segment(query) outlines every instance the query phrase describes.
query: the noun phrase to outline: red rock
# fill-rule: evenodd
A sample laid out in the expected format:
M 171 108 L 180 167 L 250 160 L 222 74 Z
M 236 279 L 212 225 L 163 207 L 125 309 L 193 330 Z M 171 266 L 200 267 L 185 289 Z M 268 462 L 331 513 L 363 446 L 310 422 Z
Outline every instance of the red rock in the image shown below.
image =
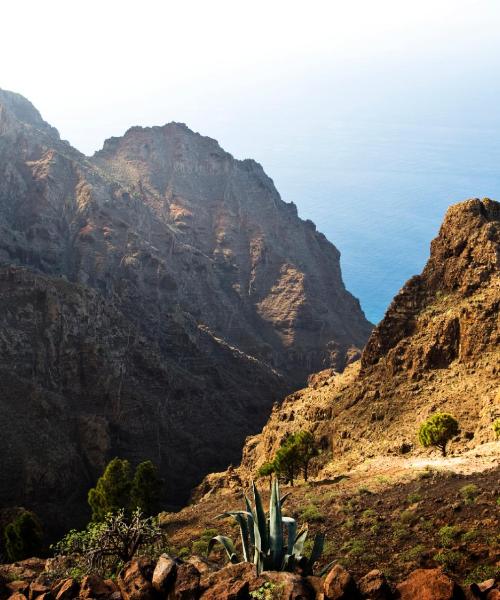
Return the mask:
M 8 600 L 27 600 L 27 596 L 19 592 L 16 592 L 9 596 Z
M 12 594 L 19 592 L 20 593 L 27 596 L 29 589 L 29 582 L 21 580 L 17 580 L 6 583 L 7 590 Z
M 368 600 L 389 600 L 393 596 L 384 574 L 379 570 L 372 570 L 359 581 L 358 587 L 362 598 Z
M 263 572 L 261 576 L 262 578 L 275 584 L 281 588 L 281 600 L 315 600 L 316 596 L 316 593 L 313 587 L 309 584 L 307 579 L 297 574 L 285 572 Z
M 328 573 L 324 581 L 324 592 L 326 597 L 330 600 L 353 600 L 358 598 L 357 587 L 354 580 L 348 571 L 338 564 L 336 564 Z
M 173 585 L 175 581 L 177 569 L 177 563 L 167 555 L 161 555 L 155 567 L 152 578 L 152 585 L 158 592 L 167 593 Z
M 488 593 L 486 597 L 486 600 L 500 600 L 500 589 L 497 588 L 490 591 Z
M 100 577 L 96 575 L 90 575 L 83 578 L 80 587 L 79 598 L 84 599 L 106 600 L 110 598 L 113 593 L 117 590 L 116 584 L 110 580 L 104 580 Z
M 151 582 L 153 575 L 154 567 L 154 563 L 148 559 L 144 558 L 138 558 L 127 563 L 120 572 L 117 579 L 118 586 L 124 600 L 154 600 L 155 596 L 155 591 Z
M 29 594 L 28 596 L 29 600 L 33 600 L 38 597 L 48 593 L 51 589 L 46 585 L 35 582 L 32 582 L 29 589 Z
M 418 569 L 412 572 L 406 580 L 397 586 L 400 600 L 458 600 L 459 596 L 459 587 L 439 568 L 437 569 Z
M 478 584 L 473 582 L 470 586 L 470 590 L 476 595 L 481 597 L 491 590 L 495 587 L 495 579 L 489 579 Z
M 167 596 L 168 600 L 198 600 L 200 592 L 200 574 L 194 566 L 188 563 L 183 563 L 177 567 L 177 574 L 175 583 L 175 587 L 171 590 Z
M 53 597 L 57 600 L 71 600 L 77 596 L 79 588 L 78 584 L 73 578 L 69 578 L 59 581 L 56 585 L 52 587 L 51 592 Z

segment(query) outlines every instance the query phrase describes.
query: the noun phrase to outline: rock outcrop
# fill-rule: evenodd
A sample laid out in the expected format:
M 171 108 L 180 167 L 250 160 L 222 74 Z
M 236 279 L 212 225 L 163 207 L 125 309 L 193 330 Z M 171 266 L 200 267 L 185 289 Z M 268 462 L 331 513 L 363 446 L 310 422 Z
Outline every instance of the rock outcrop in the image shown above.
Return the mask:
M 24 504 L 55 521 L 60 514 L 83 516 L 85 494 L 108 459 L 117 454 L 135 462 L 150 458 L 159 465 L 166 482 L 167 501 L 180 503 L 203 475 L 238 461 L 244 437 L 262 428 L 274 401 L 304 382 L 308 372 L 322 368 L 343 369 L 350 355 L 365 344 L 371 329 L 355 299 L 345 289 L 340 274 L 339 253 L 311 223 L 298 218 L 295 206 L 282 201 L 270 180 L 255 161 L 237 161 L 212 141 L 174 123 L 162 127 L 130 129 L 123 138 L 111 138 L 93 158 L 85 157 L 63 140 L 26 99 L 0 90 L 0 430 L 0 505 Z
M 341 469 L 382 453 L 403 453 L 418 449 L 416 438 L 418 424 L 436 410 L 451 412 L 459 421 L 462 433 L 452 442 L 451 449 L 471 448 L 480 443 L 495 440 L 492 422 L 500 416 L 500 390 L 498 386 L 500 366 L 500 203 L 487 199 L 473 199 L 451 206 L 438 235 L 432 243 L 430 258 L 422 273 L 408 281 L 392 302 L 384 318 L 371 335 L 360 361 L 352 364 L 341 374 L 326 370 L 309 377 L 309 387 L 291 394 L 281 405 L 276 405 L 269 421 L 260 435 L 249 438 L 245 446 L 242 467 L 229 475 L 245 481 L 265 461 L 270 459 L 288 434 L 301 429 L 312 430 L 333 461 L 324 473 L 331 467 Z M 198 490 L 198 497 L 217 485 L 217 476 L 213 475 Z M 225 474 L 221 477 L 225 483 L 229 477 Z

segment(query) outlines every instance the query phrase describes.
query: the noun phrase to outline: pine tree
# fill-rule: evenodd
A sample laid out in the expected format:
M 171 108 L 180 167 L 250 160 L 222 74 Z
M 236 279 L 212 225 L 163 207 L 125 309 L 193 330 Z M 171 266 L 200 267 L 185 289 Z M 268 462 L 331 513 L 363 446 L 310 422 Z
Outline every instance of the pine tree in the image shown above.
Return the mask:
M 158 512 L 160 495 L 163 482 L 159 476 L 157 467 L 149 460 L 141 463 L 137 466 L 132 482 L 130 496 L 132 509 L 139 508 L 145 516 L 150 516 Z
M 19 515 L 16 519 L 5 527 L 4 534 L 4 542 L 6 554 L 9 561 L 14 562 L 39 555 L 42 549 L 43 536 L 43 532 L 41 524 L 37 516 L 28 510 Z
M 97 482 L 96 487 L 91 489 L 88 494 L 88 502 L 92 510 L 92 521 L 103 521 L 108 513 L 114 513 L 121 509 L 129 510 L 130 502 L 130 497 L 132 482 L 131 468 L 129 462 L 124 459 L 114 458 L 107 466 L 103 474 Z

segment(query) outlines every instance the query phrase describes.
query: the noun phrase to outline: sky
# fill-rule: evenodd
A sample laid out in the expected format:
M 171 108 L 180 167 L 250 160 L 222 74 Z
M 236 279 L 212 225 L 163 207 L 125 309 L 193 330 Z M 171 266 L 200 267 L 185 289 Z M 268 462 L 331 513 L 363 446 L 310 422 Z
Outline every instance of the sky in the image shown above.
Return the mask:
M 122 134 L 132 125 L 160 125 L 170 121 L 184 122 L 194 130 L 214 138 L 237 158 L 251 157 L 261 162 L 285 200 L 294 200 L 302 217 L 311 218 L 341 250 L 345 282 L 361 300 L 370 318 L 377 321 L 392 296 L 408 276 L 421 269 L 428 246 L 450 198 L 439 197 L 430 212 L 426 202 L 405 203 L 394 224 L 394 208 L 402 205 L 402 197 L 450 192 L 475 195 L 475 189 L 497 190 L 492 171 L 462 184 L 458 177 L 481 168 L 472 154 L 484 154 L 486 138 L 490 157 L 496 154 L 495 135 L 500 127 L 499 97 L 500 89 L 500 3 L 495 0 L 301 1 L 262 0 L 162 1 L 31 1 L 3 3 L 0 18 L 0 87 L 26 95 L 71 144 L 88 155 L 101 147 L 105 138 Z M 384 256 L 384 238 L 395 239 L 396 226 L 425 250 L 415 253 L 405 245 L 387 247 Z M 377 275 L 395 252 L 409 257 L 395 265 L 387 281 L 377 287 Z M 438 169 L 439 182 L 426 187 L 426 168 Z M 375 234 L 372 223 L 358 216 L 378 207 Z M 408 224 L 422 223 L 421 227 L 408 234 Z

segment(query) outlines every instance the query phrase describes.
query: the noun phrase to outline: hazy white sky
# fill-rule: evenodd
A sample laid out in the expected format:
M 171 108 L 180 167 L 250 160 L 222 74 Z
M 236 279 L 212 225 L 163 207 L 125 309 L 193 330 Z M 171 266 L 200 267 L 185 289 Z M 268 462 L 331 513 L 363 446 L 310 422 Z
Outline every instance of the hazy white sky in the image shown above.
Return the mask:
M 370 118 L 385 119 L 398 99 L 410 107 L 405 118 L 410 117 L 412 100 L 425 115 L 426 103 L 430 103 L 432 116 L 453 112 L 453 106 L 443 106 L 428 97 L 428 77 L 447 80 L 448 86 L 460 86 L 462 67 L 474 78 L 475 62 L 484 66 L 490 56 L 499 55 L 500 5 L 496 0 L 351 0 L 347 1 L 215 0 L 138 1 L 118 0 L 57 0 L 5 1 L 0 8 L 0 87 L 25 94 L 72 144 L 90 154 L 110 135 L 120 135 L 131 125 L 161 124 L 173 120 L 183 121 L 203 133 L 232 142 L 238 129 L 238 148 L 226 148 L 247 155 L 254 150 L 259 129 L 275 124 L 278 135 L 292 122 L 326 121 L 353 113 Z

